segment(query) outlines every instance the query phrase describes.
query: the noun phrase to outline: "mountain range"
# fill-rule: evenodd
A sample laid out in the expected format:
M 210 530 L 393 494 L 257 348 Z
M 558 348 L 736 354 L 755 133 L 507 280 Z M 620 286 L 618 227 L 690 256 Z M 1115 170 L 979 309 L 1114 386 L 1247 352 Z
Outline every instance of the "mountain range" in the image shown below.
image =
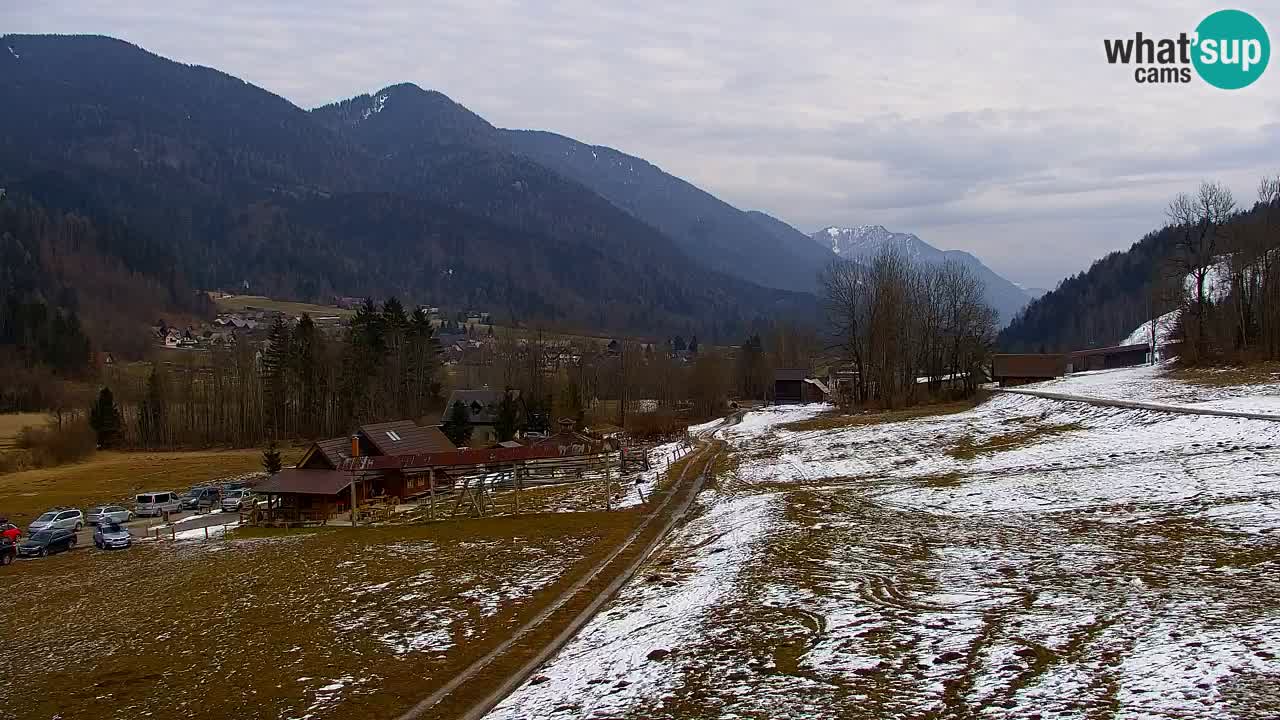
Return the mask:
M 154 312 L 193 310 L 180 296 L 194 288 L 246 288 L 255 293 L 323 302 L 335 296 L 399 296 L 407 301 L 487 309 L 502 323 L 541 324 L 604 331 L 698 334 L 712 341 L 738 339 L 746 330 L 778 317 L 818 322 L 817 277 L 833 253 L 860 258 L 875 244 L 850 228 L 842 241 L 823 230 L 818 241 L 764 212 L 743 211 L 638 157 L 548 132 L 500 129 L 443 94 L 404 83 L 310 110 L 216 69 L 178 63 L 109 37 L 8 35 L 0 37 L 0 105 L 22 110 L 0 114 L 0 187 L 58 218 L 124 230 L 96 234 L 95 260 L 164 290 L 171 301 Z M 978 270 L 997 309 L 1006 320 L 1027 297 L 968 253 L 938 251 L 916 238 L 880 230 L 879 235 L 903 239 L 924 258 L 951 257 Z M 111 307 L 110 295 L 94 294 L 51 261 L 40 267 L 56 279 L 41 284 L 45 297 L 78 297 L 77 304 Z M 36 240 L 16 238 L 24 253 L 41 259 Z
M 853 227 L 827 227 L 811 235 L 814 241 L 829 252 L 843 258 L 858 261 L 872 257 L 888 248 L 894 248 L 916 262 L 932 263 L 955 262 L 970 269 L 984 284 L 986 300 L 999 314 L 1001 326 L 1005 324 L 1033 299 L 1032 295 L 1021 287 L 994 272 L 973 255 L 964 251 L 938 249 L 913 234 L 890 231 L 881 225 L 862 225 Z
M 263 294 L 324 301 L 335 295 L 400 296 L 408 301 L 487 309 L 502 322 L 535 323 L 608 331 L 695 333 L 712 341 L 736 339 L 750 327 L 780 316 L 811 322 L 817 317 L 816 280 L 822 256 L 797 232 L 786 242 L 759 228 L 748 215 L 637 158 L 548 134 L 501 130 L 440 93 L 404 83 L 310 111 L 218 70 L 173 62 L 119 40 L 104 37 L 7 35 L 0 39 L 0 106 L 23 110 L 0 114 L 0 187 L 56 213 L 73 213 L 89 222 L 126 225 L 134 246 L 164 245 L 163 264 L 105 240 L 99 253 L 142 277 L 183 277 L 182 287 L 245 288 Z M 583 163 L 590 151 L 610 158 L 610 166 Z

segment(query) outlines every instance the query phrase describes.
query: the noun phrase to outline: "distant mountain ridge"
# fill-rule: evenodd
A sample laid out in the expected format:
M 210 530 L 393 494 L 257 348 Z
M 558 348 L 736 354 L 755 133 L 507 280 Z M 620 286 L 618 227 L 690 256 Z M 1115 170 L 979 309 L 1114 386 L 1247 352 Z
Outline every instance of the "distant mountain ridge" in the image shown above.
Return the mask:
M 176 63 L 120 40 L 98 36 L 5 35 L 0 47 L 0 105 L 23 111 L 0 114 L 0 186 L 58 212 L 77 212 L 130 227 L 131 246 L 105 241 L 100 252 L 138 273 L 143 266 L 130 249 L 159 242 L 174 255 L 174 287 L 249 287 L 262 294 L 324 301 L 336 295 L 400 296 L 407 300 L 490 309 L 501 322 L 544 323 L 597 330 L 664 334 L 696 330 L 700 336 L 734 339 L 755 321 L 780 316 L 811 318 L 817 311 L 814 295 L 775 289 L 711 268 L 689 251 L 695 234 L 676 239 L 657 228 L 652 216 L 629 210 L 566 173 L 515 151 L 505 132 L 443 95 L 405 83 L 308 111 L 255 85 L 210 68 Z
M 687 253 L 704 266 L 768 287 L 807 292 L 816 290 L 819 272 L 830 258 L 810 244 L 804 234 L 780 221 L 772 228 L 763 227 L 754 217 L 645 160 L 606 146 L 592 146 L 554 133 L 528 130 L 505 130 L 501 133 L 513 151 L 585 185 L 670 237 Z
M 936 264 L 950 260 L 970 268 L 985 285 L 987 302 L 999 313 L 1001 326 L 1007 323 L 1032 300 L 1031 296 L 1017 285 L 991 270 L 975 256 L 965 251 L 938 249 L 913 234 L 890 231 L 882 225 L 868 224 L 849 227 L 829 226 L 813 234 L 810 238 L 833 255 L 856 261 L 872 257 L 889 247 L 895 248 L 914 261 Z

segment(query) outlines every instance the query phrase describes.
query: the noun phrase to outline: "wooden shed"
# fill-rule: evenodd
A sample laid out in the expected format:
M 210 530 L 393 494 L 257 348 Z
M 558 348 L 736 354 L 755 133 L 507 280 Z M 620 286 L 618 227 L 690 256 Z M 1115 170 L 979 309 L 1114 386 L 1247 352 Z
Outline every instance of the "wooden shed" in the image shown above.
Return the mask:
M 806 368 L 780 368 L 775 371 L 774 400 L 776 404 L 797 404 L 818 403 L 826 401 L 825 394 L 818 384 L 809 381 L 809 374 Z
M 1062 377 L 1067 373 L 1069 358 L 1067 354 L 998 354 L 993 357 L 992 365 L 993 371 L 993 380 L 1004 386 L 1019 385 Z
M 1077 351 L 1071 352 L 1069 372 L 1078 372 L 1136 366 L 1146 364 L 1149 358 L 1150 346 L 1146 343 L 1117 346 Z

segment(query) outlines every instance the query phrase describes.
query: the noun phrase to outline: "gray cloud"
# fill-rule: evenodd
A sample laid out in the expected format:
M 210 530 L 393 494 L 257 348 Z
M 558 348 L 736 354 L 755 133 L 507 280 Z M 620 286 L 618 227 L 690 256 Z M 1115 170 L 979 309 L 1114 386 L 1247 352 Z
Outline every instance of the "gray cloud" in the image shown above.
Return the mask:
M 858 3 L 778 3 L 774 0 L 636 1 L 388 0 L 374 4 L 328 0 L 175 0 L 124 4 L 102 0 L 62 0 L 56 3 L 0 9 L 0 27 L 13 32 L 91 32 L 117 36 L 174 59 L 217 67 L 310 107 L 405 80 L 440 90 L 501 126 L 547 129 L 639 155 L 741 207 L 763 209 L 807 230 L 830 224 L 877 222 L 918 234 L 940 247 L 970 250 L 1014 280 L 1048 286 L 1110 250 L 1127 246 L 1160 223 L 1169 197 L 1207 177 L 1227 182 L 1247 205 L 1259 175 L 1280 170 L 1280 103 L 1275 70 L 1245 92 L 1225 93 L 1203 86 L 1139 86 L 1126 68 L 1105 64 L 1102 38 L 1189 31 L 1212 8 L 1189 0 L 1053 4 L 995 0 Z M 1262 14 L 1263 23 L 1280 28 L 1280 18 Z

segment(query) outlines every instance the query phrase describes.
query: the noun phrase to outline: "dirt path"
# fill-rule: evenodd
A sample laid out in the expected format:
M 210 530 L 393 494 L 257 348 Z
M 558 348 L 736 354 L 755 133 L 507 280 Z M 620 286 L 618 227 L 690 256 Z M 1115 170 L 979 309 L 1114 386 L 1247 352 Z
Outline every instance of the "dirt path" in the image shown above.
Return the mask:
M 719 443 L 704 441 L 701 448 L 686 461 L 675 483 L 661 492 L 667 495 L 646 517 L 640 526 L 611 554 L 553 601 L 547 608 L 513 632 L 510 637 L 401 716 L 401 720 L 431 717 L 452 716 L 471 719 L 482 717 L 528 679 L 587 623 L 635 574 L 639 568 L 687 511 L 699 492 L 719 452 Z M 523 657 L 528 659 L 512 668 L 510 663 Z

